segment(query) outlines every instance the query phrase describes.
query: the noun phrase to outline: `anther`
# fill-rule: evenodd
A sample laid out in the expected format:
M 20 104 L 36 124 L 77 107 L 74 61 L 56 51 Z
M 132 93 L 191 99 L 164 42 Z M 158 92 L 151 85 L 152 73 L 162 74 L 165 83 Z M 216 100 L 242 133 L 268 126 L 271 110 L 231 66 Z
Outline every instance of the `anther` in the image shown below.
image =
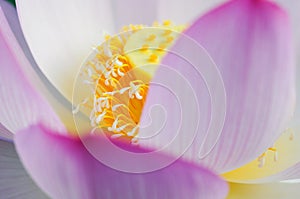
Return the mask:
M 172 31 L 168 29 L 169 30 L 165 30 L 163 34 L 163 36 L 166 36 L 171 34 L 172 32 Z
M 174 39 L 174 37 L 170 36 L 168 38 L 167 36 L 166 42 L 169 43 L 173 41 Z
M 147 50 L 148 50 L 149 46 L 148 44 L 144 44 L 141 48 L 140 50 L 144 52 Z
M 163 25 L 166 26 L 170 26 L 171 25 L 171 21 L 169 20 L 165 20 L 164 22 L 163 20 Z
M 152 41 L 156 39 L 156 35 L 152 34 L 151 35 L 150 34 L 146 40 L 148 41 Z
M 155 54 L 151 54 L 149 57 L 149 61 L 152 62 L 157 62 L 158 60 L 158 56 Z

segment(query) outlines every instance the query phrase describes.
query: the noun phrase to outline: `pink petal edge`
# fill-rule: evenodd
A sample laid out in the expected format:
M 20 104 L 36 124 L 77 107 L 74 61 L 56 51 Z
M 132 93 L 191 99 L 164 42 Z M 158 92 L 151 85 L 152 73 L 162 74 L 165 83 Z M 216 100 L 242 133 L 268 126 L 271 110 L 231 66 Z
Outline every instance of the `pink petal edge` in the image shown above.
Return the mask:
M 152 199 L 170 198 L 174 199 L 191 198 L 209 198 L 213 199 L 224 198 L 228 191 L 227 183 L 217 176 L 205 169 L 180 160 L 169 166 L 155 172 L 136 174 L 121 172 L 110 168 L 95 159 L 87 150 L 80 140 L 59 135 L 40 125 L 41 126 L 33 126 L 16 134 L 15 138 L 16 148 L 25 167 L 40 187 L 53 198 L 70 198 L 74 199 L 78 198 L 135 199 L 147 198 Z M 102 146 L 103 138 L 96 136 L 90 136 L 83 139 L 89 139 L 99 143 L 96 149 L 111 152 Z M 112 155 L 111 158 L 118 160 L 120 157 Z M 163 155 L 157 157 L 156 162 L 165 156 Z M 133 147 L 127 146 L 128 150 Z

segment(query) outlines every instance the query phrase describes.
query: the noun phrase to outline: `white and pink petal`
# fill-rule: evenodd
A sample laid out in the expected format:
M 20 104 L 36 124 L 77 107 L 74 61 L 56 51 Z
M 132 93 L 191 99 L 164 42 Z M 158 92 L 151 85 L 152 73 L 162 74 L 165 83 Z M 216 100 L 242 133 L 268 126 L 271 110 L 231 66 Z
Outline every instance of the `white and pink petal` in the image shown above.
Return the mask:
M 103 143 L 101 136 L 91 136 L 83 138 L 83 140 L 73 139 L 59 135 L 52 131 L 41 126 L 31 126 L 31 127 L 16 134 L 15 141 L 17 150 L 25 167 L 32 177 L 47 194 L 54 198 L 104 198 L 121 199 L 141 198 L 145 199 L 176 198 L 209 198 L 216 199 L 225 197 L 227 193 L 227 186 L 225 182 L 209 171 L 205 169 L 180 160 L 178 160 L 169 166 L 157 171 L 148 173 L 132 173 L 122 172 L 111 168 L 98 161 L 86 148 L 82 141 L 87 140 L 97 143 L 96 148 L 101 151 L 106 150 L 108 154 L 110 151 L 105 149 Z M 120 162 L 124 158 L 112 155 L 110 158 Z M 165 157 L 163 154 L 152 161 L 159 161 Z M 143 149 L 133 149 L 138 152 L 143 152 Z M 126 146 L 129 150 L 133 146 Z M 136 167 L 142 166 L 137 163 Z
M 58 117 L 47 102 L 39 93 L 28 79 L 25 72 L 22 69 L 22 65 L 27 65 L 30 69 L 30 65 L 12 32 L 4 14 L 0 7 L 0 47 L 1 51 L 0 58 L 0 102 L 1 106 L 0 119 L 1 124 L 7 128 L 10 131 L 14 133 L 21 129 L 38 122 L 41 122 L 50 127 L 50 126 L 60 132 L 65 132 L 65 128 Z

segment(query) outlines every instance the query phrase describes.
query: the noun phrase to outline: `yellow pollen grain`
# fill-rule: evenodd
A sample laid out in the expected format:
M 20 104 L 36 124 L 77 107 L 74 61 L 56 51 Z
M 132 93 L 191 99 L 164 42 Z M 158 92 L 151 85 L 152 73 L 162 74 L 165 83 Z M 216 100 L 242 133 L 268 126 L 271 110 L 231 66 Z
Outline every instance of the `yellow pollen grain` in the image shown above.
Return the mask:
M 276 152 L 278 150 L 275 148 L 271 147 L 267 149 L 270 151 Z
M 122 29 L 122 31 L 126 31 L 124 32 L 129 31 L 129 27 L 127 26 L 123 26 Z
M 151 35 L 150 34 L 146 40 L 149 41 L 154 41 L 156 39 L 156 35 L 152 34 Z
M 170 36 L 168 38 L 167 36 L 166 42 L 169 43 L 173 41 L 174 39 L 174 37 Z
M 166 26 L 170 26 L 171 25 L 171 21 L 169 20 L 165 20 L 164 22 L 163 20 L 163 25 Z
M 154 27 L 158 27 L 159 26 L 159 22 L 158 21 L 154 21 L 152 25 Z
M 109 35 L 105 35 L 104 37 L 106 41 L 110 39 L 112 37 Z
M 137 30 L 137 27 L 132 24 L 129 25 L 130 29 L 134 31 L 135 30 Z
M 140 50 L 143 52 L 147 51 L 149 47 L 149 45 L 148 44 L 144 44 L 141 48 Z
M 165 30 L 163 34 L 163 36 L 166 36 L 171 34 L 172 32 L 172 31 L 168 29 L 169 30 Z
M 162 52 L 163 51 L 167 48 L 167 44 L 162 43 L 162 45 L 161 43 L 158 47 L 158 51 Z
M 152 62 L 157 62 L 158 60 L 158 56 L 155 54 L 151 54 L 149 57 L 149 61 Z

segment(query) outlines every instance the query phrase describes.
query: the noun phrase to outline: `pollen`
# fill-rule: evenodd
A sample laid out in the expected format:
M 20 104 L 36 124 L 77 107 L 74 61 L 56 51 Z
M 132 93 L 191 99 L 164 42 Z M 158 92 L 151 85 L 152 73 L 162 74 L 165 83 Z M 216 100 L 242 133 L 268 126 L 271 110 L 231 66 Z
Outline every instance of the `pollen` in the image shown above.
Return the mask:
M 257 160 L 258 160 L 259 164 L 258 163 L 258 167 L 262 168 L 265 165 L 267 153 L 269 152 L 273 152 L 274 156 L 273 157 L 274 162 L 278 161 L 278 152 L 276 148 L 275 147 L 271 147 L 269 148 L 268 148 L 266 152 L 265 152 L 261 155 L 259 156 Z
M 146 40 L 147 41 L 154 41 L 156 37 L 156 35 L 152 34 L 150 35 L 149 36 Z
M 174 39 L 174 37 L 170 36 L 166 38 L 166 43 L 169 43 L 173 41 Z
M 165 20 L 164 22 L 163 20 L 163 25 L 165 26 L 169 26 L 173 23 L 169 20 Z
M 88 78 L 83 81 L 90 85 L 93 90 L 91 100 L 85 99 L 80 105 L 86 104 L 91 106 L 90 119 L 91 125 L 94 129 L 99 128 L 103 130 L 113 139 L 124 139 L 133 144 L 137 144 L 138 140 L 139 124 L 144 104 L 146 100 L 149 87 L 149 83 L 159 63 L 164 56 L 166 51 L 172 46 L 179 34 L 178 30 L 183 31 L 183 26 L 172 26 L 171 21 L 167 20 L 161 24 L 154 22 L 154 27 L 146 27 L 142 25 L 131 25 L 122 27 L 122 33 L 116 36 L 112 36 L 107 34 L 104 36 L 105 42 L 101 45 L 95 48 L 96 52 L 86 63 L 82 74 Z M 78 112 L 78 106 L 74 111 Z
M 149 57 L 149 62 L 157 62 L 158 58 L 159 57 L 155 54 L 151 54 Z
M 172 31 L 168 29 L 164 31 L 163 36 L 167 36 L 171 34 L 172 32 Z
M 144 44 L 141 48 L 140 50 L 143 52 L 147 51 L 149 49 L 149 45 L 148 44 Z

